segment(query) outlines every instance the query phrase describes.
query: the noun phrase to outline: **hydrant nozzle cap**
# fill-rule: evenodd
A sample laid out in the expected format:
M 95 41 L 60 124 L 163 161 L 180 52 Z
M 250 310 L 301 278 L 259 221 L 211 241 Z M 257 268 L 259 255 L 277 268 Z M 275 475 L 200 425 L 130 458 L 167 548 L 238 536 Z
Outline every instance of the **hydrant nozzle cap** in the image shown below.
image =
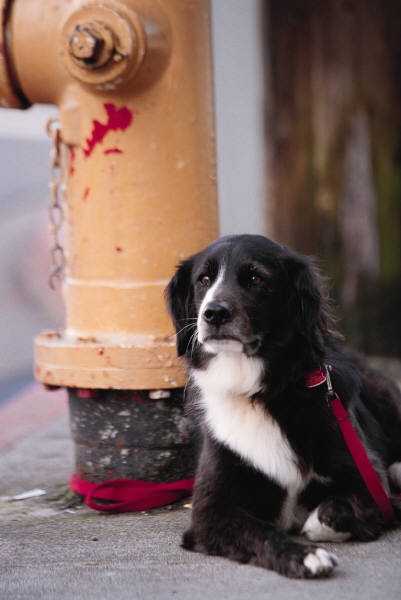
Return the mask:
M 116 49 L 113 33 L 104 23 L 90 22 L 76 25 L 75 29 L 69 38 L 69 50 L 71 57 L 80 63 L 83 68 L 94 69 L 103 67 L 111 60 Z
M 117 87 L 133 76 L 142 62 L 145 55 L 146 45 L 146 36 L 140 19 L 136 12 L 117 10 L 111 2 L 110 5 L 95 5 L 84 6 L 71 14 L 64 25 L 62 39 L 63 48 L 62 52 L 64 65 L 73 77 L 84 83 L 99 89 Z

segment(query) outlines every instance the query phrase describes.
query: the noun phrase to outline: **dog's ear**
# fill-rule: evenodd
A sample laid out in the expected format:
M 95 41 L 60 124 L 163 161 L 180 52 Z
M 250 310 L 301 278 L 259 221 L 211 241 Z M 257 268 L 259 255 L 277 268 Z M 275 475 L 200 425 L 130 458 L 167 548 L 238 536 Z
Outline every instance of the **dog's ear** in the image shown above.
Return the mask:
M 192 259 L 188 259 L 180 264 L 175 274 L 168 284 L 165 292 L 168 308 L 176 330 L 177 335 L 176 340 L 178 357 L 184 355 L 186 352 L 195 328 L 195 315 L 193 314 L 193 292 L 191 279 L 193 263 Z
M 310 344 L 321 346 L 323 333 L 328 331 L 328 324 L 330 317 L 329 304 L 323 279 L 317 267 L 311 259 L 294 254 L 286 259 L 286 268 L 292 290 L 289 297 L 289 317 L 298 334 L 307 339 Z

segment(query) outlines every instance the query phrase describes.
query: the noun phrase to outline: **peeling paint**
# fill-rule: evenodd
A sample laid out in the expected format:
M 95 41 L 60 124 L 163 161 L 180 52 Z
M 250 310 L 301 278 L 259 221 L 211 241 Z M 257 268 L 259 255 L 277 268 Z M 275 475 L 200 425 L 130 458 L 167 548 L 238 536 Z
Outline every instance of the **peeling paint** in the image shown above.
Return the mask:
M 69 154 L 70 158 L 69 165 L 69 175 L 72 176 L 73 176 L 76 170 L 75 165 L 75 161 L 76 155 L 75 148 L 71 146 L 69 146 Z
M 81 472 L 81 477 L 90 480 L 104 480 L 115 477 L 156 480 L 169 480 L 185 478 L 193 474 L 195 448 L 191 434 L 191 422 L 184 416 L 183 391 L 168 391 L 171 395 L 169 399 L 149 400 L 149 393 L 156 390 L 105 392 L 101 392 L 96 400 L 83 400 L 77 397 L 76 390 L 69 389 L 72 435 L 76 445 L 76 472 Z
M 106 440 L 115 439 L 119 432 L 117 428 L 111 425 L 108 425 L 104 430 L 99 432 L 101 440 Z
M 83 150 L 85 157 L 89 157 L 97 145 L 102 143 L 107 134 L 111 131 L 124 131 L 131 125 L 133 118 L 133 114 L 131 110 L 125 106 L 117 109 L 115 105 L 111 103 L 105 103 L 104 105 L 107 115 L 107 119 L 104 124 L 97 120 L 93 120 L 93 125 L 90 138 L 86 138 L 86 146 Z
M 53 330 L 51 331 L 42 332 L 40 335 L 41 338 L 46 339 L 60 339 L 61 337 L 61 335 L 59 331 Z
M 171 394 L 169 390 L 150 390 L 149 393 L 149 398 L 152 400 L 156 400 L 170 398 Z
M 81 399 L 93 399 L 97 397 L 97 390 L 85 388 L 80 388 L 76 390 L 77 397 Z
M 114 147 L 116 148 L 109 148 L 104 150 L 103 152 L 105 155 L 114 154 L 122 154 L 123 152 L 120 148 Z
M 117 413 L 118 416 L 126 417 L 130 417 L 131 415 L 130 411 L 128 410 L 122 410 Z

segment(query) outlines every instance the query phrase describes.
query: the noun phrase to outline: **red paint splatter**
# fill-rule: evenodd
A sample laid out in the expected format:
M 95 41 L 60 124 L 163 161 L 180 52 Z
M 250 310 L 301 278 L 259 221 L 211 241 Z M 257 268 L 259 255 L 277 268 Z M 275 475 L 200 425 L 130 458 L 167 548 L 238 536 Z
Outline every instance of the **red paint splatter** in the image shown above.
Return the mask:
M 89 157 L 98 143 L 102 143 L 108 132 L 121 130 L 122 131 L 126 130 L 131 124 L 133 117 L 132 111 L 126 107 L 124 107 L 117 109 L 115 105 L 111 103 L 105 103 L 104 105 L 107 115 L 107 120 L 104 124 L 97 120 L 93 120 L 93 126 L 91 134 L 91 137 L 86 139 L 86 148 L 83 148 L 84 156 Z
M 86 201 L 89 196 L 90 192 L 90 188 L 88 187 L 86 187 L 83 194 L 83 201 Z
M 131 400 L 134 401 L 139 404 L 143 404 L 145 403 L 143 397 L 138 394 L 133 393 L 131 397 Z
M 76 169 L 75 168 L 75 161 L 76 155 L 75 148 L 71 146 L 69 148 L 70 159 L 69 170 L 69 175 L 72 176 L 74 175 Z
M 83 399 L 93 399 L 97 397 L 97 390 L 85 388 L 80 388 L 76 390 L 76 394 L 78 398 Z
M 105 155 L 114 154 L 121 154 L 124 152 L 121 149 L 117 148 L 111 148 L 104 150 L 104 152 Z

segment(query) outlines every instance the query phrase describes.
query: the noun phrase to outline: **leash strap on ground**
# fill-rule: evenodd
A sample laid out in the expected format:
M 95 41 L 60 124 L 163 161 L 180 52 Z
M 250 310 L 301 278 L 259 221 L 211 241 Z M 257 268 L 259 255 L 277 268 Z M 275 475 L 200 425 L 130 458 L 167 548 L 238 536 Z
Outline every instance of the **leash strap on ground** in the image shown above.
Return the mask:
M 86 504 L 93 509 L 104 512 L 131 512 L 145 510 L 171 504 L 183 498 L 192 494 L 194 483 L 194 478 L 185 479 L 168 483 L 159 483 L 130 479 L 118 479 L 106 481 L 98 484 L 70 475 L 70 490 L 85 497 Z M 97 500 L 107 501 L 107 505 Z

